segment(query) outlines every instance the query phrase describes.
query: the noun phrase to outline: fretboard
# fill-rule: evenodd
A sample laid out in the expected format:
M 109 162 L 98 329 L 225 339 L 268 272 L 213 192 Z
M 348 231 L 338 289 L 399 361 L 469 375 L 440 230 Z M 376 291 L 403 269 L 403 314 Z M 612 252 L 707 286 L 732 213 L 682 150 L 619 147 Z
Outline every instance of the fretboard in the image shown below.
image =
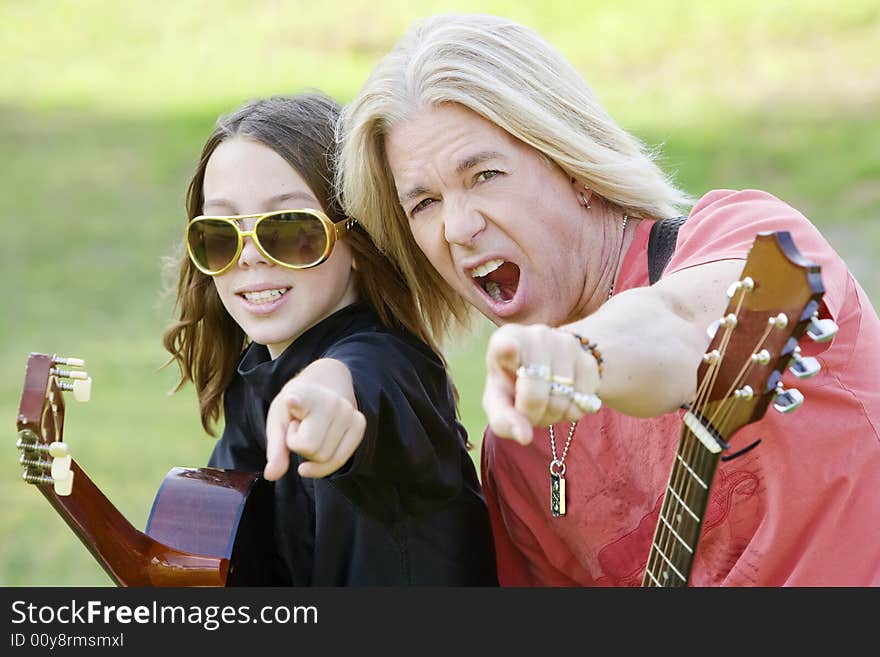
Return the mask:
M 720 448 L 702 426 L 686 420 L 664 497 L 642 584 L 646 587 L 683 587 L 687 585 L 696 552 L 713 478 L 720 458 Z

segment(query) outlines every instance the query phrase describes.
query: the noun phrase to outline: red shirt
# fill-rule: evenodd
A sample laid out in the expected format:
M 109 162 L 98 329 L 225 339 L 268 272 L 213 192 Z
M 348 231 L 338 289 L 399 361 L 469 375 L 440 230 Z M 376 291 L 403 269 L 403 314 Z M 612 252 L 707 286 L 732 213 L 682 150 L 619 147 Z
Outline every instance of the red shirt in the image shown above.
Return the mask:
M 804 355 L 816 355 L 823 368 L 814 378 L 799 380 L 787 371 L 782 380 L 787 387 L 797 387 L 807 399 L 795 413 L 782 415 L 769 408 L 763 419 L 736 432 L 730 444 L 734 451 L 762 438 L 757 448 L 718 466 L 690 580 L 691 586 L 847 586 L 880 585 L 880 384 L 880 322 L 864 291 L 817 229 L 796 210 L 765 192 L 716 190 L 701 198 L 680 231 L 676 249 L 664 274 L 715 261 L 746 258 L 757 231 L 788 230 L 802 255 L 820 265 L 825 292 L 822 316 L 832 316 L 840 328 L 832 343 L 801 342 Z M 526 448 L 486 431 L 482 448 L 482 473 L 496 544 L 501 585 L 575 586 L 640 586 L 681 428 L 680 413 L 645 419 L 626 416 L 606 407 L 579 422 L 566 459 L 567 515 L 555 519 L 550 513 L 549 436 L 546 428 L 536 429 L 533 442 Z M 651 222 L 642 222 L 625 256 L 617 284 L 618 291 L 648 284 L 646 251 Z M 557 453 L 561 452 L 570 424 L 555 424 Z

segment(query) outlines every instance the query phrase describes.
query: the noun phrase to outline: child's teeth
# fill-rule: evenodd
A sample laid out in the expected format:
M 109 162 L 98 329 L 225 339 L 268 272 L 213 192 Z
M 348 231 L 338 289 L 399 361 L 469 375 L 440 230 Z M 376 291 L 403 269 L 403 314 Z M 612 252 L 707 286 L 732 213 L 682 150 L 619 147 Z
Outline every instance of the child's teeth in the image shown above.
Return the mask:
M 247 292 L 243 295 L 250 303 L 260 303 L 274 300 L 280 297 L 285 291 L 284 289 L 274 289 L 272 290 L 266 290 L 258 292 Z

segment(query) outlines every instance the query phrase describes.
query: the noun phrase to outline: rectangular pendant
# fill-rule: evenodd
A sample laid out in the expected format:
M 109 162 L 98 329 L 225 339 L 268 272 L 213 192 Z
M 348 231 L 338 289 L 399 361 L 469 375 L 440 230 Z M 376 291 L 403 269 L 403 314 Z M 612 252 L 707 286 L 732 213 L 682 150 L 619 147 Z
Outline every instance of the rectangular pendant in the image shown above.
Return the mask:
M 550 477 L 551 483 L 550 489 L 551 499 L 551 512 L 554 517 L 559 517 L 565 515 L 566 511 L 565 500 L 565 479 L 563 475 L 551 473 Z

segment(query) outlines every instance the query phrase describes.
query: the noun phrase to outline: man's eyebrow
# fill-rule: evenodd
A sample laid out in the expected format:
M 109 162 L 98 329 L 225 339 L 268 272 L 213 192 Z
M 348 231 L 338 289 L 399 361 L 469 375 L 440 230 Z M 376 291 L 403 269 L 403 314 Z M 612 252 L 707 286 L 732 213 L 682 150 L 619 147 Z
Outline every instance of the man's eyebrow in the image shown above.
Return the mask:
M 486 161 L 494 159 L 503 158 L 502 154 L 496 151 L 482 151 L 466 157 L 460 160 L 456 168 L 456 173 L 460 174 Z
M 495 151 L 482 151 L 462 158 L 457 165 L 455 170 L 456 174 L 460 174 L 488 160 L 503 158 L 502 153 Z M 424 194 L 430 193 L 430 190 L 422 186 L 417 186 L 399 196 L 399 200 L 402 205 L 411 200 Z
M 429 193 L 428 189 L 422 186 L 418 186 L 413 188 L 404 194 L 399 196 L 399 200 L 402 205 L 411 200 L 424 194 Z

